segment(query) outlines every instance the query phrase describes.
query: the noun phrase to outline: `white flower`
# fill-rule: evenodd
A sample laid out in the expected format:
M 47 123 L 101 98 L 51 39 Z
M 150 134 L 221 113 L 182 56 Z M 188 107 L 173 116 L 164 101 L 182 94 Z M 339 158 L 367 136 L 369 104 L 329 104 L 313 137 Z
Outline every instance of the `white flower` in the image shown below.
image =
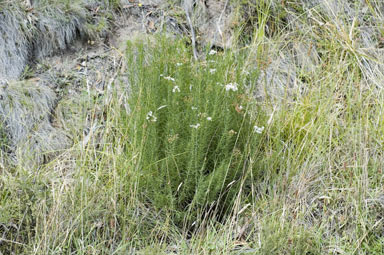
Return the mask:
M 150 110 L 147 114 L 147 115 L 146 119 L 149 120 L 152 116 L 153 112 L 151 111 Z
M 190 85 L 189 87 L 190 91 L 192 91 L 192 87 L 194 86 Z
M 182 66 L 184 64 L 182 63 L 176 63 L 176 66 Z
M 230 130 L 229 133 L 230 135 L 234 135 L 238 133 L 237 132 L 233 130 Z
M 237 88 L 238 84 L 236 83 L 230 83 L 226 85 L 225 84 L 225 89 L 226 91 L 233 90 L 231 91 L 236 91 L 238 90 L 238 86 Z
M 180 88 L 178 86 L 174 86 L 172 90 L 173 93 L 178 92 L 180 92 Z
M 207 117 L 208 122 L 209 121 L 212 121 L 212 117 Z
M 256 126 L 254 126 L 254 132 L 259 133 L 257 134 L 261 134 L 263 132 L 264 128 L 264 126 L 260 127 Z
M 150 111 L 147 113 L 146 119 L 150 121 L 155 122 L 157 121 L 157 117 L 153 115 L 153 113 L 154 112 Z
M 163 78 L 170 81 L 173 81 L 174 83 L 175 79 L 169 76 L 167 76 Z
M 212 49 L 211 51 L 210 49 L 209 55 L 213 55 L 217 54 L 217 51 L 216 51 Z
M 191 128 L 198 129 L 200 126 L 200 124 L 198 123 L 195 125 L 190 125 Z
M 216 71 L 216 69 L 211 69 L 209 70 L 211 74 L 214 74 Z
M 199 108 L 192 106 L 191 109 L 193 110 L 197 110 Z

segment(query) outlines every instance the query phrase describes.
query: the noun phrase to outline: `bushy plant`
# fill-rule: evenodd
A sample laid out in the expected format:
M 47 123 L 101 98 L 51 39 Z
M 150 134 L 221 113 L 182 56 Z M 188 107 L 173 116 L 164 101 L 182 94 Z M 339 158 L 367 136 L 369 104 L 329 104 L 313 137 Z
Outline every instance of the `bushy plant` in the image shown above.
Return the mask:
M 150 48 L 130 45 L 128 52 L 131 88 L 131 113 L 128 118 L 132 121 L 128 134 L 135 141 L 127 145 L 127 151 L 138 150 L 135 178 L 143 198 L 159 209 L 163 209 L 170 213 L 177 223 L 191 223 L 206 215 L 220 217 L 230 211 L 238 194 L 245 187 L 244 182 L 250 172 L 255 150 L 259 142 L 263 128 L 257 126 L 263 116 L 251 102 L 252 82 L 257 78 L 257 71 L 251 74 L 242 72 L 241 65 L 244 59 L 241 53 L 235 54 L 231 52 L 219 53 L 212 51 L 208 53 L 205 61 L 193 62 L 190 50 L 185 45 L 184 41 L 173 42 L 163 37 L 158 46 Z

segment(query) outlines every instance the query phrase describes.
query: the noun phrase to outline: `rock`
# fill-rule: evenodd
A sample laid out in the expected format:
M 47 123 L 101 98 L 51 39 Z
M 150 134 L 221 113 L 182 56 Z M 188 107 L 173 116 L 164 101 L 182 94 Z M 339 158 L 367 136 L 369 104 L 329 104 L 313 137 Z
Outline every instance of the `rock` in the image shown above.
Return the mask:
M 196 5 L 194 9 L 192 18 L 194 24 L 198 30 L 201 40 L 201 44 L 206 45 L 215 46 L 221 48 L 227 48 L 231 46 L 233 39 L 233 32 L 231 27 L 231 23 L 233 18 L 232 7 L 231 9 L 230 1 L 216 0 L 207 0 L 205 1 L 197 1 Z
M 11 11 L 5 9 L 0 12 L 0 79 L 15 79 L 19 77 L 22 73 L 25 67 L 29 60 L 31 49 L 31 45 L 29 41 L 28 35 L 21 29 L 27 25 L 21 12 L 17 11 Z

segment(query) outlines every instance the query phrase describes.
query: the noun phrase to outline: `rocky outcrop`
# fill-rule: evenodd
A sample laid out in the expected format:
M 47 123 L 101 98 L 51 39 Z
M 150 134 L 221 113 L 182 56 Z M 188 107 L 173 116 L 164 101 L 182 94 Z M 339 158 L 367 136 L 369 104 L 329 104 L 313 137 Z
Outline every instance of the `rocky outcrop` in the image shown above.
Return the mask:
M 2 129 L 6 132 L 8 140 L 7 148 L 11 154 L 11 163 L 22 163 L 23 166 L 33 167 L 47 161 L 52 156 L 59 151 L 67 147 L 70 143 L 65 133 L 51 125 L 52 112 L 55 107 L 56 101 L 56 95 L 49 87 L 38 84 L 32 81 L 21 81 L 4 84 L 0 86 L 0 114 L 2 122 Z
M 72 49 L 77 46 L 76 42 L 89 38 L 94 38 L 109 26 L 100 22 L 106 18 L 101 13 L 107 9 L 103 1 L 93 1 L 93 6 L 85 1 L 81 6 L 74 5 L 68 6 L 62 3 L 54 6 L 44 4 L 44 1 L 25 2 L 21 1 L 14 1 L 9 3 L 5 3 L 0 11 L 0 128 L 7 138 L 2 141 L 3 155 L 8 153 L 9 163 L 21 163 L 26 167 L 32 167 L 48 161 L 54 155 L 71 144 L 68 133 L 53 124 L 55 116 L 54 112 L 57 104 L 63 93 L 63 87 L 56 83 L 61 80 L 35 78 L 36 74 L 32 74 L 30 66 L 42 59 Z M 96 13 L 96 7 L 100 8 L 100 14 Z
M 194 24 L 198 29 L 200 39 L 200 43 L 221 48 L 228 48 L 232 46 L 233 40 L 233 30 L 232 24 L 234 17 L 233 9 L 229 1 L 223 0 L 208 0 L 204 1 L 198 1 L 194 9 L 193 16 Z

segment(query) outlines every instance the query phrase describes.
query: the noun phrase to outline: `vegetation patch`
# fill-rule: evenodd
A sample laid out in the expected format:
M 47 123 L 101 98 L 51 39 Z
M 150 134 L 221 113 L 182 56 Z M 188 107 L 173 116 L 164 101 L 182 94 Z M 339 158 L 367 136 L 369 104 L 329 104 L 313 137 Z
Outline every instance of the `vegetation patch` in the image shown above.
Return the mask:
M 190 21 L 178 26 L 187 15 L 179 1 L 170 1 L 164 10 L 153 5 L 143 10 L 144 1 L 122 5 L 145 17 L 142 27 L 152 32 L 168 22 L 178 31 L 190 30 L 199 15 L 215 15 L 198 21 L 218 21 L 222 12 L 224 23 L 232 21 L 235 29 L 221 30 L 223 36 L 234 32 L 234 43 L 230 49 L 223 44 L 206 45 L 200 41 L 203 34 L 212 32 L 212 22 L 204 29 L 195 28 L 197 57 L 191 44 L 192 33 L 178 37 L 173 34 L 151 36 L 140 34 L 140 40 L 126 43 L 124 50 L 114 49 L 72 58 L 72 64 L 62 64 L 58 71 L 42 65 L 40 71 L 54 82 L 40 83 L 33 76 L 37 70 L 28 69 L 24 76 L 29 81 L 5 82 L 1 85 L 0 109 L 1 127 L 6 133 L 5 145 L 0 164 L 0 253 L 7 254 L 335 254 L 383 254 L 384 204 L 383 158 L 384 126 L 383 58 L 380 27 L 383 22 L 381 1 L 303 0 L 227 1 L 209 0 L 190 5 Z M 107 11 L 112 2 L 86 1 L 57 1 L 63 15 L 79 15 L 89 22 L 87 13 Z M 35 1 L 36 10 L 55 1 Z M 5 18 L 14 27 L 18 12 Z M 65 148 L 48 146 L 66 143 L 66 136 L 72 141 Z M 2 8 L 4 12 L 20 6 L 13 3 Z M 69 28 L 78 21 L 63 20 Z M 90 27 L 97 30 L 106 23 L 101 22 Z M 4 160 L 15 160 L 13 165 L 4 164 Z M 24 154 L 30 148 L 37 152 Z M 62 128 L 66 133 L 55 133 Z M 52 16 L 50 12 L 39 17 Z M 106 13 L 104 21 L 110 20 Z
M 245 72 L 241 67 L 246 59 L 244 52 L 232 52 L 218 53 L 214 50 L 206 52 L 208 57 L 203 61 L 193 62 L 189 49 L 185 47 L 185 41 L 170 43 L 163 37 L 156 48 L 139 46 L 132 47 L 128 53 L 128 66 L 132 67 L 129 73 L 131 88 L 129 123 L 127 136 L 132 138 L 126 149 L 128 154 L 139 149 L 134 178 L 144 199 L 160 210 L 165 210 L 178 225 L 200 224 L 208 215 L 220 218 L 229 214 L 243 190 L 246 195 L 249 191 L 248 176 L 258 175 L 258 169 L 254 166 L 265 123 L 263 114 L 250 96 L 253 92 L 258 73 Z

